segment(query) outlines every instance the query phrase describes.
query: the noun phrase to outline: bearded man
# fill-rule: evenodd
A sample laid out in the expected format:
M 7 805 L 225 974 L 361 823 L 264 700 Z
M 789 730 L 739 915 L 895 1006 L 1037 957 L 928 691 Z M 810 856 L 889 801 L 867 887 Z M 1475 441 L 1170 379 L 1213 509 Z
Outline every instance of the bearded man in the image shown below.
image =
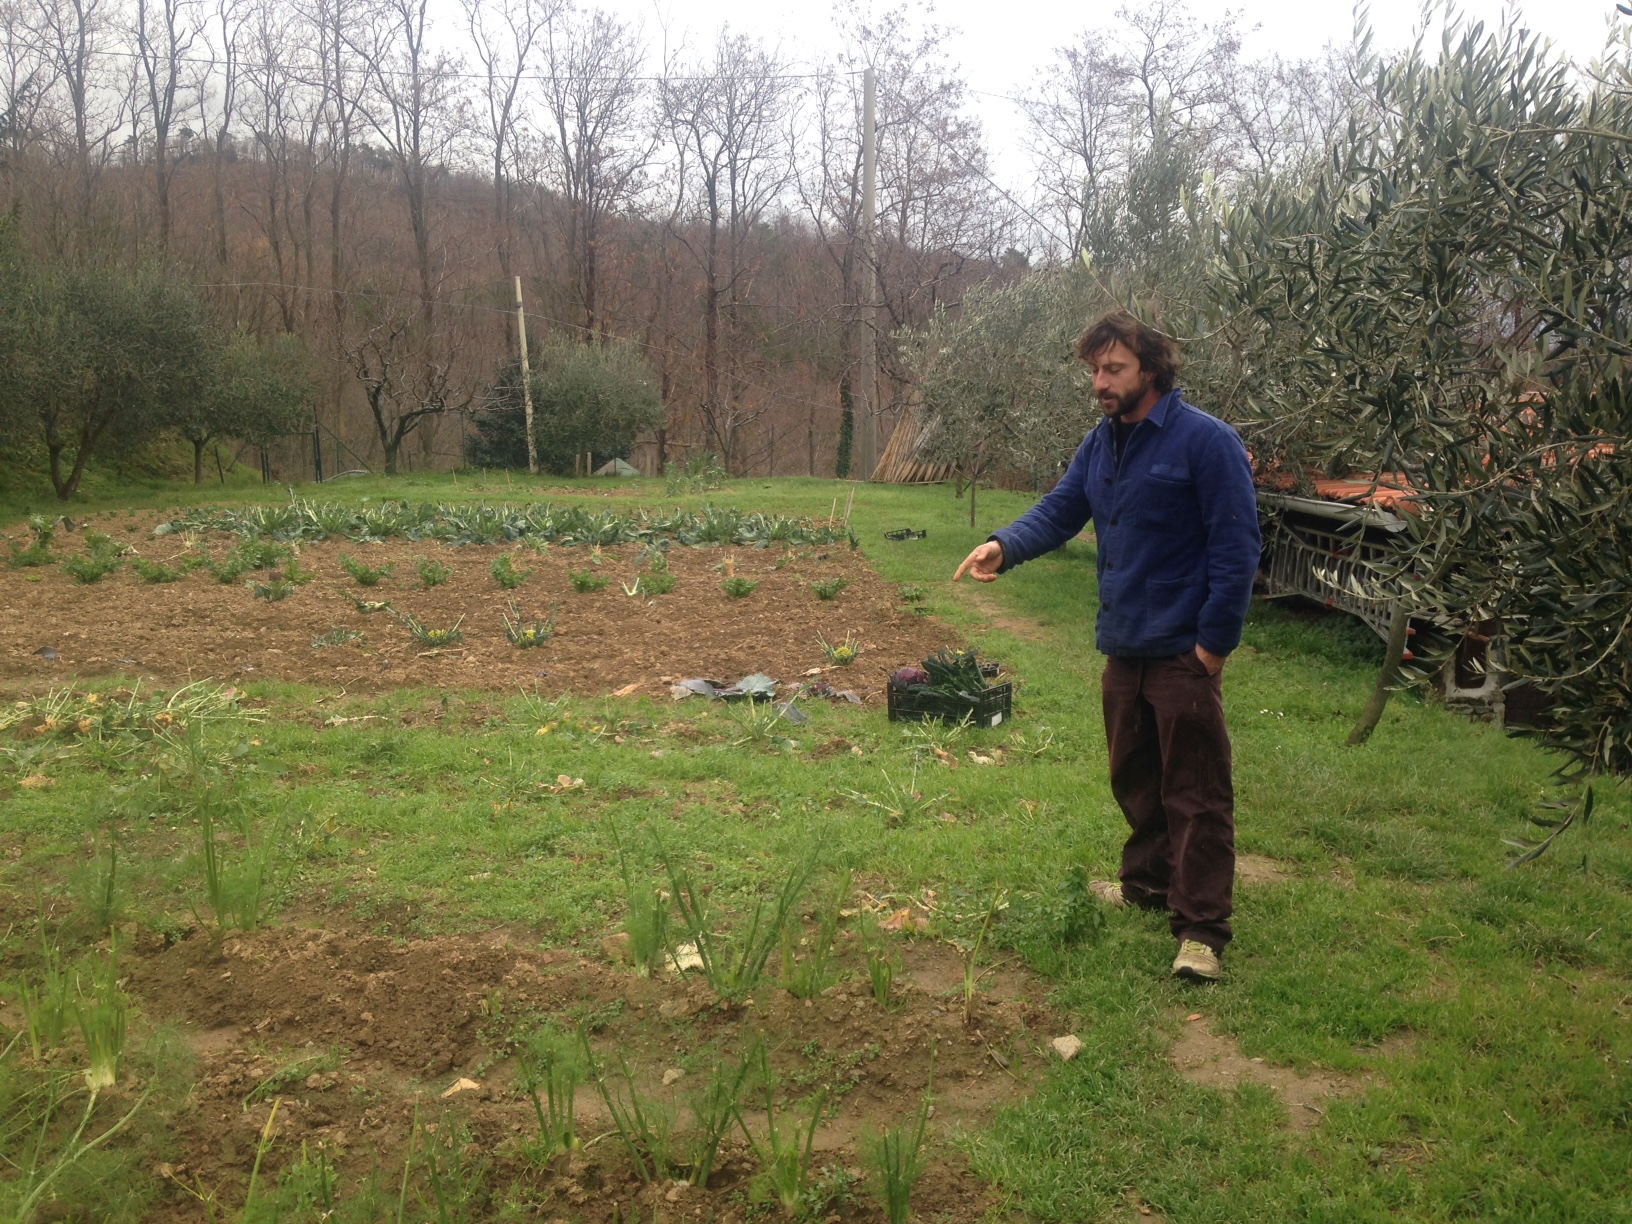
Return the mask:
M 1179 948 L 1171 970 L 1179 977 L 1212 982 L 1220 976 L 1220 957 L 1230 938 L 1235 854 L 1231 749 L 1223 712 L 1221 676 L 1227 658 L 1240 642 L 1261 546 L 1250 460 L 1233 427 L 1185 402 L 1175 387 L 1177 359 L 1170 339 L 1124 311 L 1094 321 L 1077 341 L 1076 356 L 1091 367 L 1102 416 L 1081 444 L 1062 480 L 1028 512 L 971 552 L 954 575 L 985 582 L 1072 539 L 1092 520 L 1096 539 L 1099 601 L 1095 642 L 1106 658 L 1101 684 L 1111 789 L 1129 824 L 1118 881 L 1093 881 L 1092 888 L 1107 904 L 1166 910 Z

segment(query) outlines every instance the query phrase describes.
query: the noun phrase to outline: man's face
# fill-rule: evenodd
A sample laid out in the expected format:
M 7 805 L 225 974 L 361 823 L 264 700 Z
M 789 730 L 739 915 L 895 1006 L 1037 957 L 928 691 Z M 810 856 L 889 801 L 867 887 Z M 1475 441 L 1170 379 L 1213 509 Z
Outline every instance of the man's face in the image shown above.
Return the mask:
M 1105 416 L 1116 419 L 1136 409 L 1153 386 L 1153 375 L 1142 370 L 1137 355 L 1122 342 L 1116 341 L 1091 358 L 1095 391 Z

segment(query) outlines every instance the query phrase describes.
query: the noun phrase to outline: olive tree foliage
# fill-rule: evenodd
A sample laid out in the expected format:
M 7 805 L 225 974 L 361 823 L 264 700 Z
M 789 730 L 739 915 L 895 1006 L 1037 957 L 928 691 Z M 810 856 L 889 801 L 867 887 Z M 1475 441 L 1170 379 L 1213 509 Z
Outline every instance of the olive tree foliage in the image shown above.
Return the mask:
M 927 458 L 956 465 L 961 476 L 971 482 L 971 526 L 975 516 L 974 485 L 992 469 L 1030 472 L 1035 479 L 1056 474 L 1098 415 L 1090 379 L 1071 351 L 1083 316 L 1099 289 L 1080 267 L 1035 275 L 1007 286 L 978 288 L 967 295 L 956 315 L 942 309 L 905 344 L 905 357 L 914 370 L 931 425 L 923 453 Z
M 105 268 L 66 265 L 43 268 L 12 259 L 0 297 L 0 396 L 9 418 L 28 423 L 44 447 L 52 488 L 62 501 L 75 496 L 93 454 L 136 448 L 154 440 L 168 424 L 171 406 L 200 397 L 208 385 L 214 331 L 201 301 L 189 288 L 154 272 L 127 273 Z
M 165 415 L 165 423 L 192 446 L 194 483 L 202 483 L 204 450 L 213 442 L 228 438 L 261 445 L 310 425 L 315 387 L 309 371 L 309 358 L 297 337 L 286 334 L 266 343 L 242 331 L 229 337 L 214 337 L 207 358 L 206 376 L 196 395 L 173 404 Z
M 655 374 L 632 346 L 619 342 L 595 346 L 552 337 L 530 353 L 535 438 L 540 464 L 559 475 L 573 472 L 575 458 L 587 452 L 600 457 L 626 456 L 640 433 L 662 424 L 663 405 Z M 528 460 L 519 362 L 509 362 L 473 417 L 475 431 L 465 437 L 465 460 L 473 466 L 527 468 Z
M 1454 627 L 1496 618 L 1504 628 L 1507 667 L 1556 695 L 1541 734 L 1584 772 L 1632 770 L 1632 178 L 1632 77 L 1625 34 L 1585 80 L 1522 29 L 1491 29 L 1452 18 L 1437 50 L 1422 46 L 1368 70 L 1373 104 L 1356 114 L 1316 174 L 1296 182 L 1269 180 L 1221 211 L 1208 334 L 1219 361 L 1234 365 L 1237 416 L 1261 467 L 1273 463 L 1294 476 L 1402 473 L 1419 492 L 1399 558 L 1378 577 L 1399 591 L 1414 615 Z

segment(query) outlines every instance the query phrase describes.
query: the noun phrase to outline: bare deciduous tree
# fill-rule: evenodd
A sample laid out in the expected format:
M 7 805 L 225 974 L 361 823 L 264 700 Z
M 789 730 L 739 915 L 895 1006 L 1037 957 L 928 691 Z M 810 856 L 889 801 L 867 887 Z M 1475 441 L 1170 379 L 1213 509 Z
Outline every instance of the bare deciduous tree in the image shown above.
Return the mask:
M 698 267 L 702 282 L 703 327 L 701 412 L 709 436 L 729 466 L 742 464 L 746 429 L 766 408 L 747 401 L 749 356 L 742 340 L 758 265 L 754 233 L 790 178 L 784 129 L 790 115 L 792 94 L 785 64 L 778 53 L 744 36 L 721 33 L 711 58 L 684 68 L 672 64 L 662 86 L 663 113 L 677 148 L 684 151 L 688 174 L 681 184 L 697 234 L 676 233 Z
M 652 128 L 645 116 L 646 95 L 639 77 L 644 53 L 637 29 L 598 10 L 588 14 L 561 14 L 549 27 L 545 49 L 544 101 L 550 120 L 547 163 L 566 206 L 566 245 L 570 277 L 586 336 L 608 336 L 610 321 L 602 305 L 601 251 L 607 219 L 633 199 L 653 154 Z

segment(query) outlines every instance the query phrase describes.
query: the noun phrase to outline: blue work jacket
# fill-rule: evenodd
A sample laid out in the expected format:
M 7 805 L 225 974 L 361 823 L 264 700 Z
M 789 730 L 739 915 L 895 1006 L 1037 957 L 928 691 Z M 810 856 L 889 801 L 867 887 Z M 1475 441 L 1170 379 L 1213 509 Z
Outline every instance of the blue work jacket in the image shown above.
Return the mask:
M 1089 432 L 1058 485 L 1017 521 L 993 534 L 1005 552 L 1002 571 L 1051 551 L 1077 535 L 1092 518 L 1096 535 L 1099 602 L 1095 641 L 1102 652 L 1112 656 L 1165 657 L 1192 651 L 1197 644 L 1216 655 L 1227 655 L 1239 645 L 1259 560 L 1261 543 L 1250 461 L 1234 428 L 1185 402 L 1176 388 L 1163 396 L 1127 438 L 1121 463 L 1117 463 L 1112 421 L 1105 419 Z

